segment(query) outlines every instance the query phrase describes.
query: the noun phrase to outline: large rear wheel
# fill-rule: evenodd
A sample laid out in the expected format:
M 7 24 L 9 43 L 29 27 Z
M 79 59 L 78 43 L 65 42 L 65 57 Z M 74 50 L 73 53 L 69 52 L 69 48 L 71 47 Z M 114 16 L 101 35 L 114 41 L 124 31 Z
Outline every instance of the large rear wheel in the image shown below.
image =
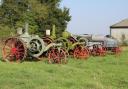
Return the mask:
M 10 38 L 6 40 L 4 44 L 4 46 L 2 50 L 3 60 L 6 61 L 11 61 L 9 62 L 14 61 L 20 62 L 23 61 L 26 56 L 27 52 L 25 51 L 27 50 L 25 45 L 24 45 L 23 41 L 17 38 Z

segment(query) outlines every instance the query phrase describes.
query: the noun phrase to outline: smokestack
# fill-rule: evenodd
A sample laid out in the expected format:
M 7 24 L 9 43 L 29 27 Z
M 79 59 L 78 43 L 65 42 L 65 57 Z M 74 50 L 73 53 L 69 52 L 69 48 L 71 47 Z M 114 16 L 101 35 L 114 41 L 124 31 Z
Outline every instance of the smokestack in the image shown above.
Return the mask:
M 26 35 L 30 35 L 28 33 L 28 29 L 29 25 L 26 21 L 24 31 L 25 36 Z
M 25 23 L 25 34 L 27 32 L 28 34 L 28 28 L 29 24 L 27 23 Z

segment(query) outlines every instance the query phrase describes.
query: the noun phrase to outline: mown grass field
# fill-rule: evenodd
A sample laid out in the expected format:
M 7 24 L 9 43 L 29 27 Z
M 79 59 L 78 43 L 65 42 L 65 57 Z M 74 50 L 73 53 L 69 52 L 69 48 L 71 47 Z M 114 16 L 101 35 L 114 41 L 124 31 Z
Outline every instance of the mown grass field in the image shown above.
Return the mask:
M 32 62 L 14 63 L 8 63 L 0 61 L 0 89 L 128 89 L 128 50 L 126 50 L 122 52 L 120 56 L 115 57 L 114 55 L 108 55 L 104 57 L 91 57 L 87 60 L 78 60 L 70 58 L 68 64 L 48 64 L 44 61 L 36 62 Z

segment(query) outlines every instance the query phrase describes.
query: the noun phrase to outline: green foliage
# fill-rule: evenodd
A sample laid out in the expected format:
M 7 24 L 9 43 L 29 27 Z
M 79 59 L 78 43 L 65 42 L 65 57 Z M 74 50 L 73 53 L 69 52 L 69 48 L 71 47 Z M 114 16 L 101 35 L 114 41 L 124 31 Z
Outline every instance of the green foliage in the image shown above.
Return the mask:
M 25 22 L 28 22 L 30 26 L 30 31 L 31 29 L 32 33 L 37 33 L 41 35 L 44 34 L 46 29 L 52 29 L 52 25 L 55 24 L 56 28 L 57 29 L 56 34 L 61 33 L 66 28 L 67 24 L 71 19 L 71 16 L 69 14 L 69 9 L 67 8 L 60 9 L 59 5 L 61 2 L 61 0 L 4 0 L 4 2 L 0 8 L 0 23 L 4 24 L 12 28 L 17 28 L 19 26 L 23 26 Z
M 63 33 L 62 31 L 62 37 L 67 38 L 71 36 L 71 35 L 68 31 L 64 31 Z
M 0 40 L 3 40 L 7 38 L 8 37 L 14 36 L 15 30 L 3 24 L 0 24 Z

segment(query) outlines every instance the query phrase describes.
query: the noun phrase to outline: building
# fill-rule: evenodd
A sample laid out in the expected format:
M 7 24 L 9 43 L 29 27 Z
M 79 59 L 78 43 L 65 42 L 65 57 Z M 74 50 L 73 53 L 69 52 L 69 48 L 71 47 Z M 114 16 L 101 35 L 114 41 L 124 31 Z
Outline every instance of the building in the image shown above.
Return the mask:
M 111 26 L 110 27 L 110 35 L 115 38 L 121 43 L 125 41 L 128 41 L 128 19 L 124 19 L 126 20 L 123 20 Z

